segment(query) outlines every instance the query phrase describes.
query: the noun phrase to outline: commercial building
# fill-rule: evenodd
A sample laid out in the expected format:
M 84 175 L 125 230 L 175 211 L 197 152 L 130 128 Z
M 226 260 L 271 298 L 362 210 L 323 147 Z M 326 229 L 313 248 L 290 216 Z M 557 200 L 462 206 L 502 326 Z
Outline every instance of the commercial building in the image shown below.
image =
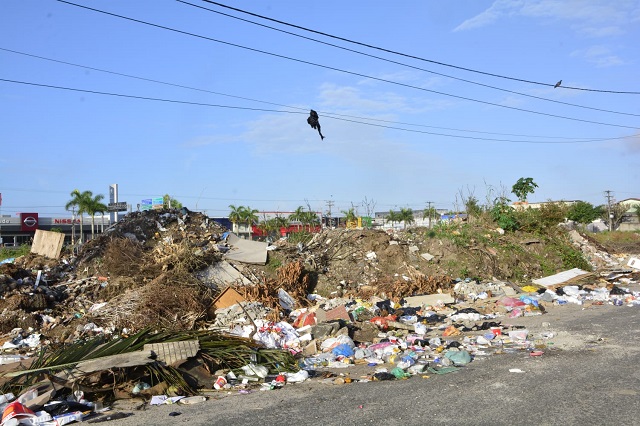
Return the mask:
M 79 217 L 74 218 L 70 217 L 53 218 L 51 217 L 42 217 L 37 213 L 32 213 L 21 213 L 16 217 L 5 215 L 0 217 L 0 244 L 7 246 L 18 246 L 24 244 L 30 244 L 35 233 L 36 229 L 61 232 L 65 234 L 65 244 L 72 243 L 75 238 L 76 242 L 82 234 L 84 241 L 91 238 L 91 217 L 83 217 L 81 226 L 81 221 Z M 95 220 L 94 233 L 99 233 L 111 225 L 110 217 L 106 216 L 97 216 Z

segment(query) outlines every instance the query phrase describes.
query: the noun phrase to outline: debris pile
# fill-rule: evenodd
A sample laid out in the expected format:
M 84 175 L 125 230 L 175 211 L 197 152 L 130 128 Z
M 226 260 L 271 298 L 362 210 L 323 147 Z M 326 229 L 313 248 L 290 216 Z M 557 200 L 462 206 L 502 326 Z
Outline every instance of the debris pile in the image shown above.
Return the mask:
M 121 398 L 139 398 L 149 405 L 202 402 L 210 392 L 267 390 L 312 379 L 334 384 L 403 379 L 455 372 L 479 357 L 509 353 L 543 356 L 554 333 L 537 333 L 509 323 L 519 317 L 543 315 L 550 307 L 566 304 L 640 306 L 640 261 L 632 257 L 626 264 L 572 231 L 570 238 L 594 267 L 592 271 L 576 268 L 516 284 L 510 280 L 509 264 L 496 266 L 498 250 L 480 243 L 453 232 L 453 243 L 414 232 L 390 233 L 372 230 L 327 230 L 314 235 L 310 242 L 292 245 L 283 239 L 272 244 L 241 239 L 202 214 L 184 210 L 134 212 L 80 248 L 76 255 L 69 247 L 56 261 L 33 253 L 0 265 L 0 331 L 3 335 L 0 362 L 0 382 L 6 420 L 50 425 L 60 415 L 71 421 L 132 414 L 108 412 L 110 404 Z M 456 260 L 454 246 L 471 255 L 474 262 L 488 263 L 490 272 L 505 272 L 500 276 L 452 278 L 451 262 Z M 540 259 L 542 241 L 525 240 L 517 255 Z M 349 369 L 366 368 L 351 376 Z M 487 241 L 497 237 L 488 232 Z

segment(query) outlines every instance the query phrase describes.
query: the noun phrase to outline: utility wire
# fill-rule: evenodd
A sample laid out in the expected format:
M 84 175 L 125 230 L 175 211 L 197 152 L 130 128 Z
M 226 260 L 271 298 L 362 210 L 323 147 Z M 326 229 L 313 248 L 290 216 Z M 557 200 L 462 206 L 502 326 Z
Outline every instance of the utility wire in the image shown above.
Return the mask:
M 71 66 L 105 73 L 164 85 L 208 93 L 254 102 L 267 104 L 302 111 L 307 111 L 307 108 L 297 107 L 261 100 L 218 92 L 154 79 L 108 70 L 83 65 L 41 56 L 0 47 L 0 51 L 3 51 L 34 58 Z M 461 132 L 487 134 L 503 136 L 555 139 L 578 140 L 584 141 L 584 138 L 530 135 L 492 132 L 463 129 L 434 126 L 388 120 L 378 119 L 326 112 L 320 111 L 322 115 L 330 115 L 335 118 L 346 118 L 391 124 L 429 128 Z M 622 139 L 627 137 L 620 137 L 618 138 L 604 138 L 601 140 Z
M 209 37 L 156 24 L 93 8 L 63 0 L 56 0 L 59 2 L 131 21 L 203 39 L 271 56 L 289 60 L 360 77 L 432 93 L 468 101 L 524 112 L 550 117 L 559 118 L 574 121 L 620 128 L 636 129 L 636 127 L 588 120 L 548 113 L 510 106 L 447 93 L 424 88 L 368 75 L 341 69 L 295 58 L 241 45 L 216 39 Z
M 532 84 L 550 87 L 554 87 L 555 84 L 546 83 L 523 79 L 496 74 L 450 64 L 428 59 L 368 44 L 322 32 L 268 17 L 230 6 L 210 0 L 201 0 L 221 7 L 252 16 L 309 32 L 325 36 L 331 38 L 366 47 L 409 58 L 457 69 L 489 76 Z M 640 92 L 636 91 L 621 91 L 592 89 L 568 86 L 560 86 L 560 88 L 566 89 L 596 92 L 620 94 L 631 94 L 638 95 Z
M 246 107 L 177 100 L 142 96 L 83 89 L 29 82 L 0 78 L 0 81 L 11 83 L 62 90 L 101 95 L 151 101 L 199 106 L 266 112 L 294 114 L 307 114 L 306 112 L 288 111 Z M 540 141 L 518 140 L 501 139 L 456 135 L 441 133 L 376 124 L 325 115 L 324 117 L 349 122 L 376 127 L 407 132 L 454 138 L 498 142 L 518 143 L 541 144 L 563 144 L 586 143 L 598 142 L 612 140 L 617 138 L 597 139 L 591 139 L 571 141 Z
M 615 114 L 640 117 L 640 114 L 616 111 L 581 105 L 542 97 L 506 89 L 461 78 L 396 61 L 341 46 L 291 32 L 257 22 L 242 18 L 194 4 L 181 0 L 175 0 L 181 3 L 197 8 L 262 27 L 318 43 L 364 56 L 380 60 L 413 69 L 479 86 L 517 95 L 544 101 L 580 108 Z

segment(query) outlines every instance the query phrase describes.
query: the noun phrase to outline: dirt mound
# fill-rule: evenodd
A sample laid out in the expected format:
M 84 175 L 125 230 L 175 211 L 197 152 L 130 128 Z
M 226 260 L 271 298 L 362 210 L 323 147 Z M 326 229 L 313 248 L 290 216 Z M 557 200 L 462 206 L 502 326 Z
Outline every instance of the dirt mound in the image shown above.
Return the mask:
M 572 241 L 563 230 L 543 236 L 519 233 L 506 233 L 477 224 L 455 223 L 442 225 L 432 229 L 418 228 L 400 231 L 328 229 L 316 234 L 307 243 L 292 244 L 284 240 L 275 241 L 265 266 L 224 260 L 226 230 L 204 215 L 183 209 L 132 213 L 92 240 L 84 244 L 76 255 L 68 251 L 57 261 L 30 254 L 17 259 L 14 264 L 0 265 L 0 315 L 5 333 L 16 327 L 41 329 L 60 340 L 76 338 L 89 330 L 138 330 L 148 327 L 178 330 L 190 330 L 205 327 L 214 320 L 213 301 L 225 285 L 234 286 L 247 300 L 260 302 L 276 311 L 281 307 L 279 294 L 283 290 L 302 307 L 309 305 L 307 294 L 316 293 L 326 297 L 368 297 L 372 295 L 396 299 L 420 294 L 450 291 L 457 278 L 493 279 L 522 282 L 575 267 L 592 270 L 588 256 L 601 257 L 601 247 L 590 244 L 588 240 Z M 201 272 L 226 263 L 243 278 L 242 286 L 235 282 L 208 282 Z M 42 270 L 40 282 L 36 285 L 37 272 Z

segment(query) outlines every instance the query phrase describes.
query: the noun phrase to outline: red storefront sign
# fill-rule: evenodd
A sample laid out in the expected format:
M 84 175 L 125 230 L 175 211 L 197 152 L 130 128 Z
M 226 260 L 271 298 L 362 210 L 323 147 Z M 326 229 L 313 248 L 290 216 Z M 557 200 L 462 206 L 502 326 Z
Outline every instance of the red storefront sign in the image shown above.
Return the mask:
M 34 232 L 38 227 L 38 213 L 20 213 L 21 231 Z

